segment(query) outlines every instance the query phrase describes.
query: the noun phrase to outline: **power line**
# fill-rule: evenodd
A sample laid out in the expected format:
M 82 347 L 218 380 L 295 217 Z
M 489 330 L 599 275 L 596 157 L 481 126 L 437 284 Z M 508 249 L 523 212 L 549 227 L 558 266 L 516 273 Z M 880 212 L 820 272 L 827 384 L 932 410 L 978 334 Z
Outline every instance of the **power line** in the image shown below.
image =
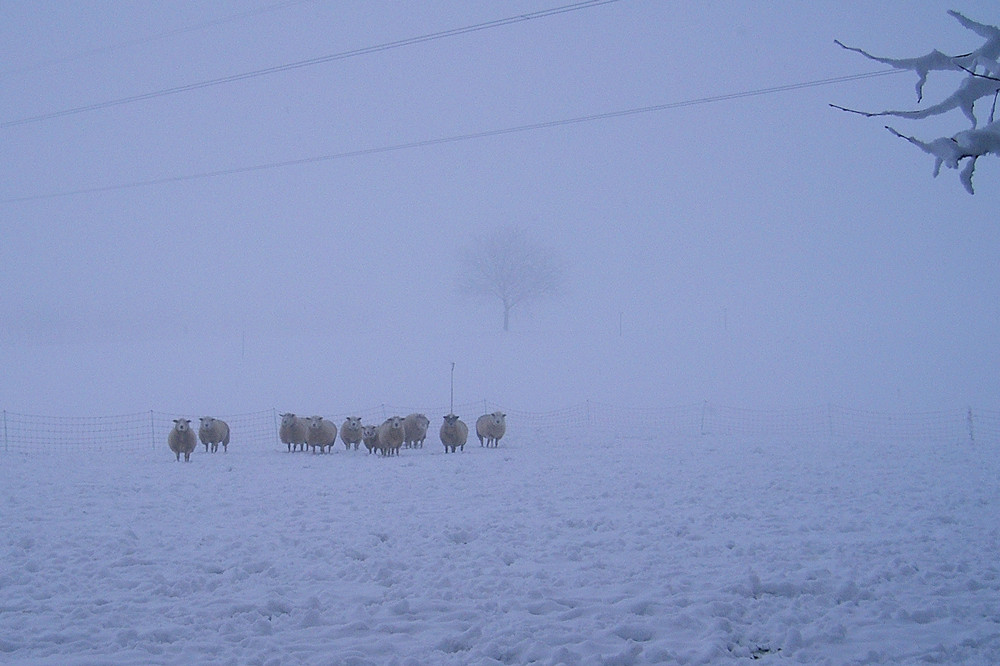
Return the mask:
M 718 95 L 682 101 L 601 113 L 490 130 L 354 150 L 296 159 L 180 175 L 44 194 L 22 196 L 0 200 L 0 204 L 18 203 L 145 187 L 284 168 L 289 167 L 441 145 L 611 119 L 712 103 L 798 90 L 897 74 L 904 70 L 891 69 L 864 73 Z
M 333 54 L 208 80 L 72 108 L 1 122 L 0 128 L 6 128 L 88 112 L 200 89 L 264 76 L 403 47 L 513 24 L 557 15 L 613 3 L 621 0 L 588 0 L 572 4 L 518 15 L 463 27 L 456 28 Z
M 84 58 L 111 52 L 200 30 L 242 20 L 295 5 L 316 1 L 314 0 L 286 0 L 278 3 L 200 23 L 155 34 L 146 37 L 134 39 L 83 51 L 21 67 L 0 72 L 0 77 L 6 77 L 11 75 L 40 69 Z

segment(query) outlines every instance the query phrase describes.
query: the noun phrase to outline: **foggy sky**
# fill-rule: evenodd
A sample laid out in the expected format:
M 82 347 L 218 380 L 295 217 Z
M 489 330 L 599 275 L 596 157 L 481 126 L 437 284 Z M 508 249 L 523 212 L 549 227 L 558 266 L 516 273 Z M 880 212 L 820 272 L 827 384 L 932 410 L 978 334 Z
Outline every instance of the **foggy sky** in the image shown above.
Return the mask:
M 19 199 L 367 150 L 879 71 L 882 67 L 834 45 L 834 39 L 892 58 L 973 50 L 982 41 L 945 13 L 953 8 L 982 23 L 1000 22 L 994 2 L 667 2 L 623 1 L 230 83 L 0 129 L 0 366 L 0 407 L 16 412 L 98 414 L 150 409 L 223 414 L 274 407 L 307 413 L 337 413 L 381 403 L 417 407 L 447 405 L 450 362 L 456 362 L 456 397 L 529 410 L 552 409 L 586 399 L 649 406 L 711 401 L 739 407 L 784 408 L 832 402 L 851 407 L 909 411 L 1000 405 L 998 160 L 980 159 L 974 197 L 964 192 L 954 170 L 931 178 L 932 158 L 882 129 L 885 122 L 831 110 L 830 102 L 861 109 L 916 108 L 914 74 L 906 73 L 480 138 L 221 176 L 14 202 Z M 4 2 L 0 7 L 0 123 L 492 21 L 569 2 L 260 2 Z M 469 240 L 504 225 L 523 226 L 556 255 L 566 272 L 565 292 L 516 312 L 505 336 L 499 304 L 465 299 L 456 288 Z M 927 140 L 967 128 L 960 111 L 942 118 L 891 124 Z M 931 74 L 924 105 L 949 93 L 957 79 Z

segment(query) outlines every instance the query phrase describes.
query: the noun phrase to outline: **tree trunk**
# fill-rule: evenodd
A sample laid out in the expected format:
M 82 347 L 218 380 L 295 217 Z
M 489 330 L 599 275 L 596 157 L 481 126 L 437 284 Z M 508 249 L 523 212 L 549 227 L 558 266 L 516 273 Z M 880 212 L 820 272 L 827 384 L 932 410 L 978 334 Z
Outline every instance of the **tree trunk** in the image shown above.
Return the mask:
M 509 331 L 509 317 L 510 307 L 506 305 L 504 307 L 504 316 L 503 329 L 505 332 Z

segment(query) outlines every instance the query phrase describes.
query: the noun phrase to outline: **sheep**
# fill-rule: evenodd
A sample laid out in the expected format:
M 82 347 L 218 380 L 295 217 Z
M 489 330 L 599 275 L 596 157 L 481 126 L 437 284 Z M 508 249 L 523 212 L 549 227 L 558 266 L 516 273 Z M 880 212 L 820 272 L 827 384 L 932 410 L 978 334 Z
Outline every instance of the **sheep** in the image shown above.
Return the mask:
M 175 425 L 168 435 L 168 445 L 171 451 L 175 453 L 178 463 L 183 452 L 186 463 L 190 461 L 190 456 L 197 446 L 197 438 L 190 426 L 190 419 L 179 418 L 174 420 Z
M 363 438 L 363 427 L 360 417 L 347 417 L 340 429 L 340 437 L 346 448 L 350 451 L 352 443 L 354 450 L 357 450 Z
M 229 426 L 225 421 L 211 417 L 201 417 L 198 433 L 199 440 L 205 445 L 206 452 L 208 452 L 210 444 L 212 453 L 217 452 L 220 442 L 226 453 L 230 438 L 230 430 Z
M 448 453 L 450 447 L 452 453 L 456 452 L 456 448 L 463 450 L 468 436 L 468 427 L 457 415 L 449 414 L 444 417 L 444 422 L 440 429 L 440 439 L 445 448 L 445 453 Z
M 385 420 L 379 427 L 377 437 L 378 447 L 383 456 L 398 455 L 400 447 L 405 437 L 405 432 L 403 424 L 403 418 L 399 416 L 394 416 Z
M 477 419 L 476 426 L 476 433 L 482 446 L 491 447 L 497 448 L 499 441 L 505 433 L 505 413 L 498 411 L 488 414 L 484 414 Z
M 286 413 L 281 415 L 282 420 L 280 425 L 279 434 L 281 441 L 287 445 L 289 452 L 295 451 L 296 447 L 300 447 L 304 451 L 306 445 L 308 426 L 305 420 L 297 416 L 293 413 Z
M 403 445 L 408 448 L 422 448 L 430 422 L 426 415 L 419 413 L 413 413 L 406 416 L 403 422 L 404 432 L 404 440 Z
M 328 446 L 331 450 L 336 441 L 337 435 L 337 427 L 333 421 L 326 420 L 321 416 L 313 416 L 308 419 L 309 425 L 306 437 L 307 443 L 315 454 L 317 446 L 321 453 L 325 453 Z
M 374 425 L 364 425 L 362 428 L 362 438 L 369 454 L 378 448 L 378 427 Z

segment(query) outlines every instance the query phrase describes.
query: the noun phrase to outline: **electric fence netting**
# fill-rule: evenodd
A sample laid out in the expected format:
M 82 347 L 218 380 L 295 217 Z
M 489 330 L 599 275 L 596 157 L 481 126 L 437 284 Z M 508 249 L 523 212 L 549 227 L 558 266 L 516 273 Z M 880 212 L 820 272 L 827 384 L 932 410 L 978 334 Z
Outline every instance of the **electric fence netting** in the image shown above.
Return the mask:
M 475 419 L 481 414 L 501 409 L 507 414 L 507 441 L 527 445 L 535 442 L 578 441 L 652 441 L 674 437 L 694 438 L 710 436 L 791 441 L 934 441 L 944 443 L 1000 444 L 1000 411 L 972 410 L 890 413 L 841 408 L 833 405 L 793 409 L 758 410 L 715 405 L 707 402 L 660 408 L 636 408 L 589 401 L 560 409 L 542 412 L 508 409 L 486 400 L 456 404 L 454 410 L 470 427 L 470 444 L 475 441 Z M 8 453 L 111 452 L 161 452 L 166 449 L 166 438 L 178 414 L 153 411 L 119 415 L 87 417 L 33 415 L 2 411 L 2 451 Z M 218 416 L 230 425 L 232 451 L 283 448 L 278 437 L 279 410 L 270 410 Z M 432 426 L 428 442 L 434 442 L 439 420 L 453 408 L 449 406 L 409 408 L 383 404 L 353 411 L 322 415 L 339 424 L 348 416 L 359 416 L 363 422 L 376 424 L 391 416 L 419 412 L 429 416 Z M 197 418 L 192 416 L 192 427 L 197 428 Z

